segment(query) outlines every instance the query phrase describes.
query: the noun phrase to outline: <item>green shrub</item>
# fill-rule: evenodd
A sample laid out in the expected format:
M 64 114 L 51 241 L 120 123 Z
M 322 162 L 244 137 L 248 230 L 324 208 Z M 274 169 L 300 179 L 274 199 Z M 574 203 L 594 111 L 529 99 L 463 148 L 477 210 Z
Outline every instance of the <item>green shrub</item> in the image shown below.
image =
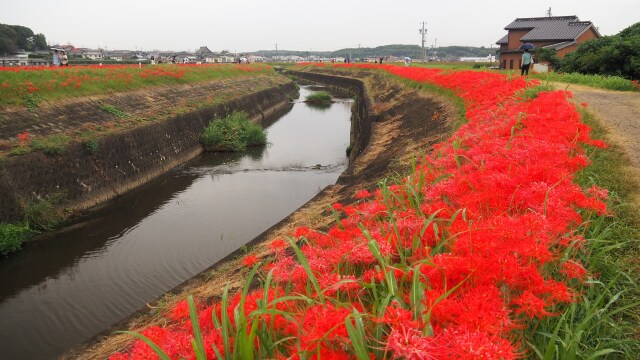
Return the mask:
M 0 254 L 4 256 L 8 255 L 17 251 L 21 248 L 23 242 L 26 238 L 35 233 L 27 224 L 0 224 Z
M 600 38 L 590 40 L 580 44 L 576 50 L 563 58 L 560 64 L 559 71 L 568 72 L 576 72 L 584 74 L 596 74 L 622 77 L 631 80 L 636 80 L 640 79 L 640 22 L 639 22 L 612 36 L 604 36 Z
M 94 139 L 90 139 L 85 142 L 85 147 L 87 151 L 91 154 L 97 154 L 100 148 L 99 143 L 98 141 Z
M 320 104 L 329 104 L 332 102 L 332 98 L 330 94 L 326 92 L 322 91 L 306 96 L 305 101 L 305 102 L 309 103 Z
M 245 150 L 247 146 L 256 146 L 266 144 L 266 134 L 260 125 L 256 124 L 250 122 L 247 115 L 241 112 L 235 112 L 222 119 L 214 118 L 205 129 L 200 138 L 206 149 L 212 151 L 240 151 Z
M 35 199 L 28 199 L 24 205 L 24 219 L 30 227 L 37 230 L 48 231 L 53 229 L 59 225 L 63 220 L 64 216 L 57 205 L 61 203 L 63 199 L 63 194 L 53 194 Z

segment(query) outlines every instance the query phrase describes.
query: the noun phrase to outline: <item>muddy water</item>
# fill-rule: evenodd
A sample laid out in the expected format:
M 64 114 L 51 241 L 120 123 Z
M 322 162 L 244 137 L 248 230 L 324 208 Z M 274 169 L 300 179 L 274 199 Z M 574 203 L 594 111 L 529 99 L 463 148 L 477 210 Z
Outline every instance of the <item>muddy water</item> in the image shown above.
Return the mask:
M 329 184 L 333 184 L 347 165 L 346 150 L 349 140 L 351 101 L 342 99 L 326 108 L 313 108 L 298 100 L 288 113 L 267 127 L 269 146 L 241 154 L 206 154 L 146 185 L 119 198 L 91 215 L 84 225 L 63 232 L 51 239 L 33 244 L 17 255 L 0 261 L 0 359 L 50 359 L 70 348 L 89 339 L 163 293 L 228 255 L 295 210 Z M 302 87 L 301 100 L 317 88 Z

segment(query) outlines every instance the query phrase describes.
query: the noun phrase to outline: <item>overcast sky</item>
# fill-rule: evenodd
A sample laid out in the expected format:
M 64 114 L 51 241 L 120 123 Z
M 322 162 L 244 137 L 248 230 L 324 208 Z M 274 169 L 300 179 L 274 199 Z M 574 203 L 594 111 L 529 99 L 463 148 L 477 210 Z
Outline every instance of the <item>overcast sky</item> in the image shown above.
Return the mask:
M 142 50 L 195 50 L 201 46 L 207 46 L 213 51 L 227 50 L 237 52 L 275 49 L 277 42 L 279 50 L 318 51 L 331 51 L 349 47 L 373 47 L 391 44 L 421 44 L 421 37 L 418 30 L 424 20 L 427 30 L 427 47 L 457 45 L 490 47 L 506 33 L 504 27 L 518 17 L 542 17 L 550 6 L 553 16 L 576 15 L 583 21 L 592 21 L 603 35 L 612 35 L 640 20 L 640 0 L 541 0 L 537 1 L 483 0 L 412 0 L 398 1 L 324 0 L 316 1 L 294 0 L 170 0 L 0 0 L 0 23 L 28 26 L 36 33 L 43 33 L 50 44 L 71 44 L 77 47 Z

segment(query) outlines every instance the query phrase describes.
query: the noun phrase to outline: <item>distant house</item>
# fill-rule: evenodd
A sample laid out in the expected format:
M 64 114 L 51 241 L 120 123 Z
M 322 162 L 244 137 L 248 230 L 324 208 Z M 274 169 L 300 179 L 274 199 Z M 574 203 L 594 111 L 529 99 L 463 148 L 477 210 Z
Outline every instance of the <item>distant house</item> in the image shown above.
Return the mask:
M 104 58 L 104 53 L 100 50 L 90 50 L 90 49 L 82 53 L 82 57 L 88 59 L 95 60 L 99 60 Z
M 203 46 L 196 50 L 194 54 L 199 60 L 203 60 L 208 58 L 212 58 L 214 57 L 214 53 L 205 46 Z
M 493 55 L 489 55 L 485 57 L 463 57 L 459 58 L 459 61 L 464 62 L 495 62 L 496 60 L 495 56 Z
M 587 40 L 601 37 L 595 26 L 589 21 L 580 21 L 577 16 L 557 16 L 553 17 L 523 18 L 518 18 L 504 28 L 509 32 L 496 43 L 501 47 L 498 51 L 501 69 L 515 69 L 520 68 L 522 51 L 518 48 L 525 43 L 531 43 L 537 48 L 547 48 L 555 50 L 558 56 L 562 57 L 575 50 L 579 44 Z

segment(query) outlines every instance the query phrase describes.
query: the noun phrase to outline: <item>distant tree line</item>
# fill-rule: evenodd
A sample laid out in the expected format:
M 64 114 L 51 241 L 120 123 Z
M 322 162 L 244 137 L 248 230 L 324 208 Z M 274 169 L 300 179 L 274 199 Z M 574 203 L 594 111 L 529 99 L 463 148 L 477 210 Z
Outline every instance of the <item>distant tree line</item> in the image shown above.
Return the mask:
M 575 72 L 585 74 L 594 74 L 618 76 L 633 80 L 640 80 L 640 21 L 615 35 L 603 37 L 587 41 L 579 45 L 576 51 L 568 54 L 562 59 L 558 58 L 553 50 L 543 49 L 536 51 L 538 57 L 542 60 L 548 61 L 556 71 L 565 72 Z
M 312 56 L 325 57 L 350 57 L 354 59 L 373 57 L 384 57 L 393 56 L 403 58 L 407 56 L 416 59 L 422 59 L 422 48 L 417 45 L 388 45 L 371 48 L 367 47 L 359 48 L 346 48 L 334 51 L 321 52 L 317 51 L 308 51 L 274 50 L 260 50 L 251 54 L 270 57 L 277 56 L 292 56 L 294 55 L 304 57 Z M 457 46 L 446 46 L 448 47 L 427 48 L 427 57 L 434 57 L 440 59 L 447 59 L 465 57 L 485 57 L 495 53 L 496 49 L 481 47 Z
M 30 51 L 44 50 L 48 48 L 45 36 L 41 33 L 35 34 L 30 28 L 17 25 L 0 24 L 0 53 L 1 55 L 13 53 L 19 49 Z

